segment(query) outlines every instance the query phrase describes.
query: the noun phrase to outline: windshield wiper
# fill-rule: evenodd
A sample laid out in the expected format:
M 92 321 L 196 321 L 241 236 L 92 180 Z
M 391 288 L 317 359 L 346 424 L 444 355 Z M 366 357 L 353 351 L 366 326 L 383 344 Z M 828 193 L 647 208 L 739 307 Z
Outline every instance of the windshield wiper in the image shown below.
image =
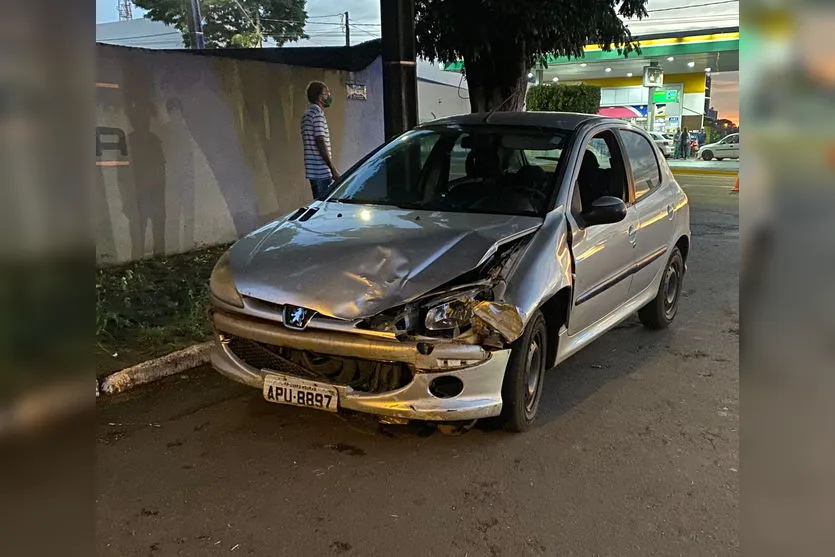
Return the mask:
M 330 202 L 336 202 L 348 204 L 372 204 L 373 202 L 349 198 L 334 198 L 326 201 Z
M 328 201 L 348 204 L 365 205 L 371 205 L 392 206 L 409 210 L 424 210 L 425 206 L 419 203 L 401 202 L 390 200 L 381 199 L 375 200 L 368 200 L 349 198 L 335 198 Z

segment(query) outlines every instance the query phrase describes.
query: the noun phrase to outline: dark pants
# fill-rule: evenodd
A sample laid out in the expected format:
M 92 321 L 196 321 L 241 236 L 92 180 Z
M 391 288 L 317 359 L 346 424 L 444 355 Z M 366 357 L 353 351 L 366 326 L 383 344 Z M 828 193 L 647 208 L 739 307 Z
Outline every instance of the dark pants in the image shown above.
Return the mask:
M 330 192 L 330 187 L 333 182 L 333 180 L 329 178 L 323 179 L 311 179 L 310 183 L 314 200 L 321 200 L 325 198 Z

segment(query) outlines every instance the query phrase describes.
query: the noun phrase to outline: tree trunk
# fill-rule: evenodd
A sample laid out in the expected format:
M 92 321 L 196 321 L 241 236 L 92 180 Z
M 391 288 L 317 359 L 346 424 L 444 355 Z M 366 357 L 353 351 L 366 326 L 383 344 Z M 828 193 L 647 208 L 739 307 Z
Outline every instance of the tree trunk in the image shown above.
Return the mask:
M 524 106 L 528 82 L 528 61 L 523 49 L 515 45 L 503 48 L 507 45 L 494 45 L 490 51 L 482 51 L 464 56 L 464 62 L 472 112 L 503 111 L 521 111 Z

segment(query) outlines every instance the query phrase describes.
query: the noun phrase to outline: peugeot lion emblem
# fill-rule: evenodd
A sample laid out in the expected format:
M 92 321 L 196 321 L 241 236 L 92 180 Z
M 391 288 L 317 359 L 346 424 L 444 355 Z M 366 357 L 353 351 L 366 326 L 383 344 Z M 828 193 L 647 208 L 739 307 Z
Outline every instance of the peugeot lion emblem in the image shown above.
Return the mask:
M 285 326 L 294 329 L 302 330 L 306 328 L 310 320 L 313 316 L 315 312 L 311 310 L 297 306 L 285 305 L 284 308 L 284 322 Z

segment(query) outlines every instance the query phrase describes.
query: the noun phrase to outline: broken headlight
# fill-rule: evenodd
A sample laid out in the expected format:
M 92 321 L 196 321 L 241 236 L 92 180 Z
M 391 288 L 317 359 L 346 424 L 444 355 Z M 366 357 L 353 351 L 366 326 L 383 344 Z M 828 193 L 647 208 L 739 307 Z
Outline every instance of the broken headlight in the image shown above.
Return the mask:
M 523 329 L 522 319 L 516 307 L 510 304 L 488 301 L 481 301 L 470 298 L 460 298 L 433 306 L 427 312 L 425 320 L 425 328 L 429 331 L 459 331 L 474 327 L 476 331 L 486 334 L 497 333 L 508 342 L 512 342 L 521 336 Z
M 460 300 L 455 300 L 434 306 L 428 310 L 425 319 L 425 326 L 428 331 L 443 331 L 463 328 L 471 323 L 473 315 L 472 309 L 470 304 Z

